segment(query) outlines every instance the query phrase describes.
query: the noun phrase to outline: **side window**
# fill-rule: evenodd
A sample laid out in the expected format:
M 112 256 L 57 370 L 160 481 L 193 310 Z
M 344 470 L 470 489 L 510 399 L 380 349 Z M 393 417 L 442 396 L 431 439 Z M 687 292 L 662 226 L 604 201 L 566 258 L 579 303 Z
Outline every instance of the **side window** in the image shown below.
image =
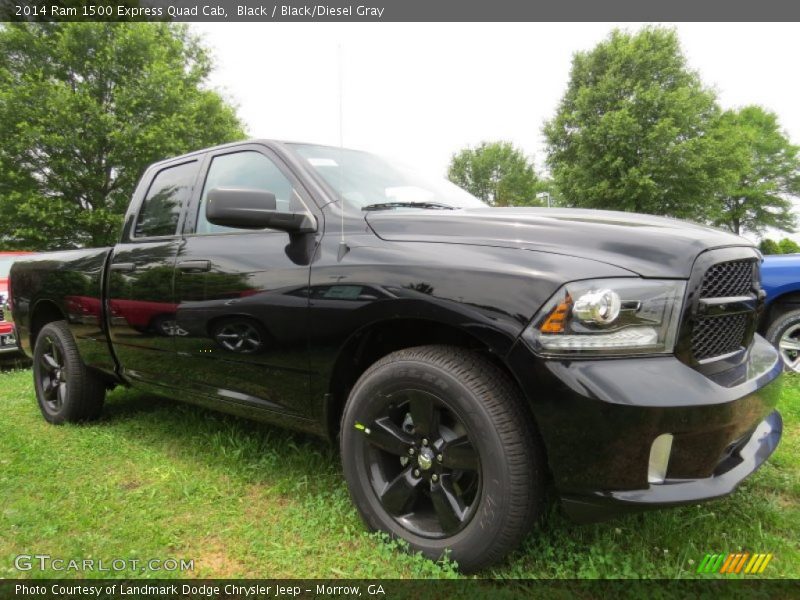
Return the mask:
M 134 237 L 169 236 L 176 234 L 182 205 L 189 197 L 199 166 L 196 161 L 167 168 L 159 172 L 154 179 L 139 210 L 134 230 Z
M 222 187 L 230 187 L 268 191 L 276 196 L 278 210 L 288 211 L 292 199 L 293 187 L 291 182 L 269 158 L 255 151 L 244 151 L 214 157 L 209 168 L 202 194 L 197 222 L 196 234 L 237 231 L 233 228 L 220 226 L 209 223 L 206 218 L 207 195 L 210 190 Z

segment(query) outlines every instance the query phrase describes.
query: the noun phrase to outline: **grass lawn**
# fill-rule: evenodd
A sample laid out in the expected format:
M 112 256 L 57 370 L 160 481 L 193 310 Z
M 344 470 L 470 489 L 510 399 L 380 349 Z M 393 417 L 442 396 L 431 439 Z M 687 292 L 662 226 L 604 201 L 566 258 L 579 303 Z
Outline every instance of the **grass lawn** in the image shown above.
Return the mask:
M 366 532 L 350 502 L 335 450 L 320 440 L 126 390 L 110 393 L 103 419 L 91 425 L 54 427 L 44 422 L 35 403 L 29 369 L 0 371 L 0 577 L 54 577 L 65 573 L 14 570 L 14 557 L 20 554 L 44 554 L 65 558 L 173 558 L 195 559 L 192 573 L 123 571 L 118 577 L 356 577 L 360 578 L 457 577 L 452 564 L 431 562 L 402 552 L 380 536 Z M 775 554 L 763 576 L 800 578 L 800 377 L 787 377 L 781 405 L 785 426 L 783 442 L 772 459 L 731 497 L 716 502 L 626 517 L 602 524 L 583 526 L 570 523 L 554 505 L 546 524 L 530 536 L 523 548 L 501 565 L 480 575 L 499 577 L 573 578 L 618 577 L 672 578 L 691 577 L 706 552 L 723 553 L 743 550 Z

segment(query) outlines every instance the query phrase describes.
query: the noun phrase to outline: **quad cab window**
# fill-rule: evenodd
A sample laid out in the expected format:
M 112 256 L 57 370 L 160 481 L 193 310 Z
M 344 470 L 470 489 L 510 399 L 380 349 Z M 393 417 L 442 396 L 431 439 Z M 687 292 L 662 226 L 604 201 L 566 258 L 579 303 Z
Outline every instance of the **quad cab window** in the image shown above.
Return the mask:
M 172 236 L 176 234 L 182 206 L 189 198 L 199 167 L 198 162 L 194 161 L 163 169 L 155 176 L 139 211 L 134 230 L 134 238 Z

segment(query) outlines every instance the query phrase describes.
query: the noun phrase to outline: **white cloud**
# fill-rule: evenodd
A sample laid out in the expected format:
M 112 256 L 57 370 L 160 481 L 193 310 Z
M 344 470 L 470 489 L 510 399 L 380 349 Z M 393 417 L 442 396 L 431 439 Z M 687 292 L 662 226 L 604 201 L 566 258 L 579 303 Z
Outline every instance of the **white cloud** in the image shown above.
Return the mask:
M 586 23 L 340 23 L 194 23 L 212 48 L 218 64 L 211 81 L 238 104 L 251 136 L 339 144 L 339 46 L 343 57 L 344 145 L 400 157 L 429 172 L 443 174 L 452 153 L 465 145 L 487 140 L 510 140 L 543 164 L 542 122 L 551 117 L 566 86 L 573 52 L 592 48 L 615 26 L 636 30 L 638 24 Z M 691 67 L 699 71 L 703 81 L 716 89 L 724 108 L 756 103 L 776 112 L 793 142 L 800 143 L 800 80 L 794 73 L 800 35 L 800 24 L 707 23 L 699 24 L 675 24 Z

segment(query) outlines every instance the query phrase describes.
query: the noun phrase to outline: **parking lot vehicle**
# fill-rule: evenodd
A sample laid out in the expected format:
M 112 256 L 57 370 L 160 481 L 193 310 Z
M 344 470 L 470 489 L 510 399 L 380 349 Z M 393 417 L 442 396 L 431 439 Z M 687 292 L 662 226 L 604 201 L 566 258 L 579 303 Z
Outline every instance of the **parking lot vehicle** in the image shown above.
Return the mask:
M 8 277 L 11 266 L 16 258 L 30 253 L 29 252 L 19 251 L 14 252 L 4 251 L 0 251 L 0 355 L 18 354 L 20 351 L 16 338 L 16 333 L 13 323 L 5 319 L 5 312 L 3 309 L 7 301 L 9 295 L 8 288 Z
M 580 521 L 598 520 L 628 511 L 707 500 L 728 494 L 774 452 L 783 428 L 776 407 L 782 364 L 775 349 L 755 332 L 763 299 L 758 276 L 760 256 L 747 240 L 717 230 L 654 216 L 569 209 L 491 208 L 448 182 L 422 178 L 393 163 L 366 153 L 314 145 L 259 141 L 217 147 L 157 163 L 147 170 L 133 196 L 119 242 L 114 247 L 43 254 L 13 266 L 13 313 L 25 351 L 33 356 L 35 392 L 44 418 L 55 424 L 98 417 L 106 388 L 120 384 L 339 440 L 344 472 L 353 499 L 368 527 L 388 531 L 433 558 L 448 550 L 463 570 L 475 570 L 499 560 L 522 541 L 542 514 L 546 487 L 552 484 L 567 514 Z M 159 315 L 169 315 L 169 327 L 152 322 Z
M 762 268 L 762 286 L 767 295 L 760 329 L 765 337 L 779 350 L 787 370 L 800 372 L 800 254 L 765 256 Z

